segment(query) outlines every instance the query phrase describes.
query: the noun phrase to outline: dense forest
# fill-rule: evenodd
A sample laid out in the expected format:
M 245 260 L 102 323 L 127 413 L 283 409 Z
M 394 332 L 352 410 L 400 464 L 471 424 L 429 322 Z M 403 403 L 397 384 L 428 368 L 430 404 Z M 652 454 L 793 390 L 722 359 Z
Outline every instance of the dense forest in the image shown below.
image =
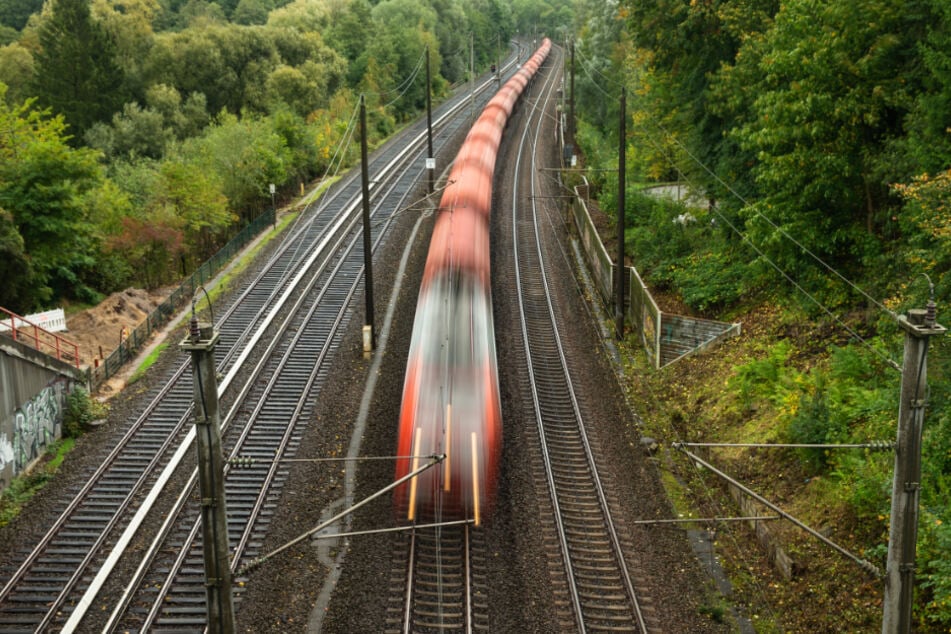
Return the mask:
M 270 182 L 285 196 L 355 160 L 346 143 L 359 95 L 367 96 L 375 142 L 418 115 L 426 99 L 419 65 L 430 50 L 437 99 L 469 76 L 471 47 L 476 72 L 484 71 L 511 39 L 542 32 L 575 51 L 576 146 L 599 206 L 616 217 L 620 95 L 626 93 L 626 247 L 649 286 L 700 316 L 749 322 L 765 314 L 768 328 L 750 330 L 717 374 L 706 376 L 678 368 L 639 379 L 655 391 L 644 402 L 647 430 L 692 439 L 826 444 L 894 440 L 902 339 L 895 316 L 934 299 L 945 323 L 951 290 L 951 4 L 946 0 L 224 0 L 3 0 L 0 14 L 0 305 L 21 313 L 63 302 L 80 305 L 130 285 L 152 288 L 174 282 L 271 205 Z M 787 501 L 811 524 L 823 525 L 863 557 L 884 568 L 893 455 L 889 453 L 802 449 L 771 456 L 735 451 L 732 465 L 778 495 L 772 473 L 793 473 Z M 921 495 L 915 621 L 921 631 L 950 631 L 951 619 L 951 345 L 941 336 L 932 341 Z M 827 630 L 866 630 L 882 585 L 861 581 L 861 571 L 832 563 L 827 571 L 801 571 Z M 667 182 L 684 183 L 703 205 L 689 207 L 646 196 L 644 186 Z M 819 598 L 841 593 L 844 579 L 865 604 L 823 603 Z
M 384 137 L 425 108 L 424 54 L 429 49 L 436 98 L 469 76 L 470 64 L 483 73 L 515 34 L 570 23 L 567 6 L 558 11 L 542 3 L 489 0 L 317 0 L 5 0 L 0 6 L 0 123 L 4 132 L 0 146 L 0 305 L 21 314 L 56 303 L 87 303 L 130 285 L 153 288 L 172 282 L 204 260 L 243 225 L 271 206 L 270 183 L 285 193 L 354 161 L 353 147 L 342 147 L 361 93 L 367 98 L 374 142 Z
M 650 380 L 668 409 L 657 408 L 656 432 L 712 441 L 831 444 L 895 440 L 902 337 L 895 316 L 935 299 L 939 321 L 951 322 L 951 4 L 944 0 L 622 0 L 618 3 L 578 0 L 573 29 L 579 121 L 577 139 L 601 207 L 616 216 L 617 180 L 607 168 L 616 168 L 621 91 L 625 91 L 627 131 L 626 248 L 653 289 L 673 295 L 696 314 L 752 324 L 748 337 L 721 354 L 734 360 L 719 373 L 690 375 L 689 363 Z M 769 495 L 784 495 L 811 525 L 825 527 L 855 552 L 885 570 L 893 454 L 842 450 L 803 449 L 769 454 L 738 450 L 729 454 L 732 472 L 745 474 Z M 951 362 L 947 337 L 935 337 L 931 343 L 918 545 L 915 621 L 921 631 L 950 631 L 951 619 Z M 810 584 L 798 589 L 839 625 L 801 619 L 795 631 L 871 631 L 881 587 L 833 557 L 827 587 L 813 569 Z M 683 207 L 643 195 L 645 184 L 686 182 L 695 199 L 710 203 L 692 208 L 685 223 Z M 766 336 L 757 337 L 757 319 L 767 319 Z M 852 598 L 843 598 L 842 583 L 853 584 Z

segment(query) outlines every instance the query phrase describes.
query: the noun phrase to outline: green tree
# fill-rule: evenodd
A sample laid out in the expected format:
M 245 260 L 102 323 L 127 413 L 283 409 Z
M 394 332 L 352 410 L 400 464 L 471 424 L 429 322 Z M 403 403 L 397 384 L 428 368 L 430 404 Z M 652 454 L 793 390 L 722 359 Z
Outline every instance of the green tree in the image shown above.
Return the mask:
M 40 11 L 43 5 L 43 0 L 5 0 L 0 5 L 0 24 L 8 26 L 21 31 L 26 25 L 28 20 L 31 15 Z
M 232 21 L 238 24 L 247 25 L 251 25 L 256 24 L 261 25 L 267 23 L 268 14 L 274 7 L 273 0 L 240 0 L 232 13 Z
M 23 239 L 16 227 L 12 214 L 0 207 L 0 305 L 16 312 L 22 311 L 24 307 L 32 304 L 32 299 L 30 293 L 33 276 L 31 261 L 26 252 Z
M 215 242 L 236 219 L 228 209 L 228 201 L 215 174 L 206 172 L 197 165 L 165 160 L 159 168 L 159 177 L 148 206 L 151 211 L 150 216 L 155 215 L 162 217 L 171 214 L 180 221 L 174 225 L 181 227 L 185 240 L 191 254 L 202 259 L 209 257 L 219 245 Z
M 934 173 L 947 167 L 951 162 L 951 99 L 951 5 L 941 0 L 928 0 L 924 4 L 930 13 L 928 32 L 918 47 L 924 72 L 923 89 L 917 95 L 916 103 L 906 122 L 908 137 L 899 141 L 899 156 L 905 157 L 906 175 L 923 171 Z
M 434 9 L 411 0 L 387 0 L 374 7 L 372 15 L 377 27 L 377 35 L 367 46 L 368 71 L 373 70 L 373 77 L 364 77 L 367 87 L 367 92 L 374 93 L 381 103 L 390 103 L 399 117 L 405 117 L 425 106 L 426 87 L 421 62 L 427 45 L 434 56 L 439 49 L 434 34 L 438 16 Z M 440 63 L 436 58 L 435 67 Z
M 164 154 L 166 145 L 173 139 L 173 132 L 164 127 L 165 119 L 161 113 L 151 108 L 143 108 L 133 101 L 124 105 L 122 113 L 114 114 L 111 125 L 97 123 L 86 133 L 87 145 L 101 151 L 108 157 L 123 155 L 161 158 Z
M 115 43 L 115 61 L 122 70 L 123 76 L 128 88 L 125 93 L 138 96 L 142 93 L 142 64 L 146 59 L 154 41 L 153 23 L 159 10 L 158 0 L 93 0 L 92 13 L 95 20 Z
M 0 48 L 0 81 L 8 86 L 6 97 L 9 104 L 22 103 L 30 96 L 34 62 L 30 50 L 16 43 Z
M 214 178 L 227 198 L 229 208 L 243 214 L 243 220 L 251 221 L 256 212 L 270 204 L 269 183 L 285 183 L 291 158 L 284 138 L 276 133 L 266 120 L 247 115 L 240 119 L 233 115 L 225 113 L 207 131 L 204 137 L 186 140 L 182 148 L 182 163 L 189 164 Z
M 33 109 L 31 101 L 12 109 L 3 102 L 0 106 L 0 179 L 0 207 L 11 213 L 34 272 L 34 285 L 30 297 L 22 299 L 18 309 L 32 309 L 54 298 L 62 297 L 89 300 L 97 295 L 86 282 L 95 265 L 98 248 L 98 236 L 89 221 L 90 209 L 84 197 L 105 183 L 97 152 L 86 149 L 75 150 L 67 146 L 64 120 Z
M 123 73 L 116 61 L 116 47 L 114 39 L 92 18 L 88 0 L 52 0 L 50 14 L 44 18 L 38 29 L 40 49 L 35 55 L 33 88 L 41 104 L 62 115 L 70 127 L 74 144 L 78 145 L 86 131 L 96 122 L 107 121 L 123 102 Z
M 851 276 L 858 277 L 867 258 L 881 250 L 876 241 L 885 212 L 892 204 L 886 184 L 901 177 L 886 151 L 892 140 L 902 134 L 902 122 L 911 105 L 917 59 L 915 42 L 924 29 L 920 12 L 909 12 L 907 3 L 900 0 L 862 0 L 846 3 L 817 3 L 810 0 L 786 1 L 773 26 L 762 38 L 751 38 L 741 52 L 735 68 L 723 75 L 727 83 L 722 95 L 743 91 L 752 96 L 748 115 L 739 118 L 734 139 L 757 160 L 752 172 L 763 197 L 751 208 L 747 226 L 757 243 L 764 245 L 774 259 L 808 285 L 820 284 L 824 273 L 808 262 L 801 249 L 779 235 L 767 218 Z

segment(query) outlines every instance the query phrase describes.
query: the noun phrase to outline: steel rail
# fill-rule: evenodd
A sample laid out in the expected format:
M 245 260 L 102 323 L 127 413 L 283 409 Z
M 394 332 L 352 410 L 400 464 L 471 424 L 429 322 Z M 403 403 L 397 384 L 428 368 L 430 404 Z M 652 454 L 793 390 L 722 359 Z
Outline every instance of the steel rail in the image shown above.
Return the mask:
M 238 545 L 235 551 L 235 556 L 233 562 L 234 567 L 237 568 L 241 557 L 247 543 L 256 525 L 256 520 L 267 497 L 267 489 L 274 480 L 277 473 L 277 468 L 275 464 L 265 478 L 250 515 L 245 524 L 247 528 L 239 539 Z M 136 583 L 134 580 L 127 588 L 122 599 L 110 619 L 110 623 L 107 627 L 105 631 L 109 631 L 117 623 L 118 616 L 125 608 L 125 603 L 130 600 L 131 590 Z M 357 276 L 355 276 L 346 299 L 342 302 L 336 321 L 338 325 L 342 319 L 345 307 L 356 291 L 359 283 L 359 270 Z M 162 539 L 166 537 L 170 528 L 170 522 L 167 520 L 161 531 L 159 536 L 154 542 L 149 554 L 145 557 L 151 559 L 155 550 Z M 302 393 L 305 394 L 310 390 L 321 362 L 328 349 L 325 345 L 312 375 Z M 292 428 L 288 427 L 284 437 L 279 444 L 278 451 L 283 452 L 290 441 Z M 352 234 L 352 239 L 346 252 L 343 256 L 339 256 L 338 267 L 342 264 L 348 253 L 352 251 L 355 245 L 356 234 Z M 392 220 L 392 216 L 389 216 L 382 228 L 375 226 L 374 228 L 378 233 L 377 244 L 379 244 L 383 233 L 388 225 Z M 173 567 L 173 570 L 180 567 L 188 550 L 187 546 L 181 550 L 181 555 L 176 563 Z M 342 237 L 337 242 L 330 250 L 338 254 L 343 236 L 347 234 L 347 230 L 338 234 Z M 247 428 L 238 442 L 238 447 L 234 450 L 233 455 L 237 455 L 239 449 L 249 431 Z M 403 192 L 402 197 L 393 208 L 398 208 L 404 203 L 409 190 Z M 145 574 L 145 563 L 143 562 L 136 574 L 137 578 Z M 155 612 L 151 610 L 149 618 L 146 622 L 146 628 L 150 625 L 152 621 L 156 616 Z M 303 406 L 299 403 L 295 411 L 292 415 L 292 420 L 298 416 Z M 176 508 L 177 509 L 185 504 L 185 497 L 184 495 L 179 498 Z M 409 161 L 411 157 L 404 162 L 404 173 L 408 172 L 410 166 Z M 194 537 L 197 533 L 197 529 L 193 529 L 187 542 L 193 541 Z M 354 215 L 354 220 L 349 227 L 348 230 L 352 232 L 358 216 Z M 271 390 L 278 374 L 275 373 L 272 377 L 271 386 L 267 389 Z M 259 406 L 249 419 L 254 421 L 260 408 Z M 439 118 L 440 126 L 447 119 L 449 115 Z M 161 598 L 164 597 L 164 591 L 161 597 L 156 600 L 156 605 L 161 604 Z M 242 394 L 237 400 L 242 401 L 246 393 L 245 389 Z M 169 572 L 169 580 L 174 576 L 175 572 Z M 167 589 L 170 585 L 166 583 L 162 585 L 163 589 Z M 383 205 L 383 201 L 377 203 L 377 208 Z M 309 320 L 309 316 L 304 319 L 305 323 Z M 379 178 L 375 184 L 381 184 Z M 278 330 L 282 330 L 287 326 L 283 326 Z M 262 362 L 259 367 L 264 367 Z M 403 154 L 404 158 L 409 155 Z M 295 307 L 293 312 L 297 312 Z
M 555 509 L 555 521 L 578 631 L 582 632 L 603 627 L 623 627 L 624 615 L 606 600 L 601 605 L 592 606 L 593 601 L 583 596 L 576 580 L 576 558 L 580 557 L 580 545 L 569 537 L 558 490 L 566 486 L 558 481 L 550 447 L 560 430 L 548 429 L 554 425 L 566 427 L 564 433 L 573 433 L 583 449 L 587 474 L 572 473 L 575 487 L 586 474 L 595 493 L 602 524 L 606 529 L 620 583 L 633 616 L 633 623 L 642 632 L 648 631 L 630 575 L 589 441 L 563 346 L 553 305 L 538 224 L 536 185 L 536 159 L 543 112 L 550 102 L 554 86 L 552 82 L 548 85 L 542 108 L 536 103 L 531 116 L 539 118 L 531 144 L 530 187 L 530 218 L 520 223 L 518 198 L 520 169 L 530 127 L 526 126 L 517 153 L 512 203 L 516 277 L 524 350 L 527 359 L 531 392 L 552 502 Z M 551 382 L 548 393 L 567 396 L 569 413 L 559 412 L 565 418 L 561 421 L 547 420 L 540 394 L 539 379 Z M 557 369 L 552 366 L 550 358 L 539 359 L 534 351 L 538 346 L 544 346 L 546 352 L 555 352 Z M 520 250 L 520 226 L 535 237 L 525 250 Z M 531 265 L 531 270 L 522 271 L 525 264 Z M 528 307 L 528 296 L 535 303 Z
M 63 529 L 103 477 L 122 455 L 127 446 L 132 442 L 159 405 L 168 401 L 176 383 L 189 365 L 184 363 L 160 392 L 155 397 L 150 405 L 116 445 L 96 472 L 60 515 L 0 591 L 0 603 L 8 598 Z M 188 419 L 187 407 L 171 431 L 163 433 L 165 440 L 159 447 L 148 452 L 153 458 L 141 469 L 139 477 L 135 483 L 122 487 L 127 494 L 122 502 L 109 513 L 110 518 L 82 559 L 71 578 L 61 586 L 58 597 L 51 602 L 51 609 L 46 609 L 46 615 L 37 626 L 38 630 L 44 629 L 49 623 L 51 616 L 56 614 L 58 606 L 62 605 L 67 595 L 83 576 L 83 572 L 110 534 L 124 518 L 123 513 L 132 503 L 135 495 L 153 475 L 156 468 L 166 458 L 173 439 L 180 434 L 182 426 Z M 237 339 L 246 341 L 246 333 L 258 319 L 248 320 L 248 327 Z M 229 349 L 225 364 L 237 353 L 239 346 L 235 345 Z M 258 317 L 267 305 L 266 301 L 261 303 L 257 311 Z M 228 315 L 242 304 L 240 300 L 231 306 Z M 269 269 L 265 269 L 258 278 L 266 276 Z M 307 230 L 305 226 L 298 231 L 297 236 Z M 465 104 L 458 102 L 457 110 L 463 108 Z M 277 261 L 279 254 L 272 259 L 270 266 Z M 252 290 L 249 286 L 242 299 Z M 445 113 L 440 121 L 450 115 Z M 313 224 L 314 218 L 308 223 Z
M 357 290 L 361 281 L 362 265 L 355 272 L 347 294 L 339 303 L 340 307 L 324 343 L 317 354 L 314 364 L 286 426 L 274 455 L 283 456 L 297 422 L 330 349 L 334 334 L 342 323 L 346 310 Z M 257 519 L 270 493 L 269 489 L 282 465 L 274 459 L 267 471 L 241 534 L 233 551 L 232 568 L 235 572 L 241 568 L 240 563 L 255 528 Z M 285 354 L 281 358 L 278 368 L 272 371 L 266 386 L 254 409 L 248 417 L 248 423 L 230 453 L 230 457 L 234 458 L 246 451 L 245 443 L 250 432 L 251 423 L 257 420 L 269 396 L 282 377 L 283 368 L 291 359 L 291 354 Z M 198 533 L 201 524 L 196 522 L 181 551 L 181 555 L 170 569 L 162 586 L 163 591 L 155 597 L 152 608 L 142 627 L 147 630 L 159 616 L 158 612 Z M 339 255 L 333 271 L 329 272 L 329 277 L 335 278 L 359 244 L 359 234 L 355 231 L 358 218 L 355 214 L 352 223 L 340 236 L 332 251 Z M 310 322 L 330 285 L 324 285 L 302 320 L 305 324 Z M 279 340 L 275 339 L 256 366 L 252 375 L 259 377 Z M 305 328 L 298 328 L 287 347 L 292 351 L 307 332 Z M 391 214 L 379 229 L 374 248 L 379 244 L 393 218 Z M 230 411 L 226 421 L 233 420 L 239 407 L 246 407 L 242 397 Z M 318 278 L 318 273 L 301 298 L 301 304 Z M 157 538 L 148 552 L 153 553 L 162 545 Z M 408 194 L 408 189 L 393 208 L 399 209 Z M 194 487 L 198 471 L 194 471 L 190 481 Z M 286 332 L 290 319 L 278 330 Z M 342 247 L 344 236 L 349 236 L 348 245 Z M 374 213 L 383 205 L 382 201 L 377 203 Z M 138 582 L 134 579 L 127 591 Z M 343 254 L 339 256 L 340 248 L 346 248 Z M 299 305 L 292 310 L 295 315 L 298 311 Z M 226 468 L 225 477 L 232 471 Z M 402 175 L 410 168 L 406 165 Z M 176 507 L 175 514 L 182 509 Z M 249 379 L 248 386 L 254 381 Z

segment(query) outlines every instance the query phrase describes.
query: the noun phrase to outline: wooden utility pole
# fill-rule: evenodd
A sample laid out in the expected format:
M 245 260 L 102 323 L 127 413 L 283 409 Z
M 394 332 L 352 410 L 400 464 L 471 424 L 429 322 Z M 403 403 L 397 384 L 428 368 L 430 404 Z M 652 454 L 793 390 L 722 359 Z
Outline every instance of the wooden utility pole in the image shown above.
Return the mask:
M 625 294 L 626 283 L 625 266 L 625 211 L 626 207 L 625 198 L 626 176 L 626 90 L 622 88 L 620 100 L 619 135 L 618 199 L 617 218 L 617 235 L 618 243 L 616 304 L 615 308 L 616 338 L 622 341 L 624 333 Z
M 942 334 L 947 330 L 935 322 L 934 304 L 932 300 L 926 309 L 910 309 L 907 316 L 899 316 L 899 324 L 905 332 L 905 338 L 896 450 L 884 597 L 883 634 L 907 634 L 911 632 L 921 464 L 921 446 L 927 389 L 927 349 L 931 336 Z
M 195 416 L 202 529 L 202 547 L 206 580 L 207 628 L 212 634 L 234 634 L 235 624 L 232 594 L 232 577 L 228 537 L 222 449 L 221 444 L 218 393 L 214 350 L 220 335 L 211 324 L 199 324 L 197 317 L 193 315 L 188 336 L 180 343 L 180 348 L 191 353 L 193 370 Z
M 362 186 L 362 200 L 363 238 L 365 281 L 365 323 L 363 329 L 363 342 L 364 352 L 371 352 L 375 347 L 374 312 L 372 263 L 372 246 L 371 242 L 369 178 L 367 129 L 367 119 L 364 95 L 361 95 L 360 106 Z

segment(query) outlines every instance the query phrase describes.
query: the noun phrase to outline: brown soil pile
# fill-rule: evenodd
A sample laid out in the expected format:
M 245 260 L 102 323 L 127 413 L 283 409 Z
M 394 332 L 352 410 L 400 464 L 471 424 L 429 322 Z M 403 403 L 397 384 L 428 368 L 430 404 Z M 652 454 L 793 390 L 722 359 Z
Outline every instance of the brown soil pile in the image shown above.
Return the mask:
M 143 322 L 151 311 L 164 300 L 168 293 L 163 290 L 151 291 L 130 288 L 113 294 L 95 307 L 73 314 L 67 318 L 67 332 L 62 333 L 65 338 L 79 345 L 81 362 L 85 366 L 93 366 L 97 358 L 100 362 L 117 348 L 121 340 L 129 336 L 131 332 Z

